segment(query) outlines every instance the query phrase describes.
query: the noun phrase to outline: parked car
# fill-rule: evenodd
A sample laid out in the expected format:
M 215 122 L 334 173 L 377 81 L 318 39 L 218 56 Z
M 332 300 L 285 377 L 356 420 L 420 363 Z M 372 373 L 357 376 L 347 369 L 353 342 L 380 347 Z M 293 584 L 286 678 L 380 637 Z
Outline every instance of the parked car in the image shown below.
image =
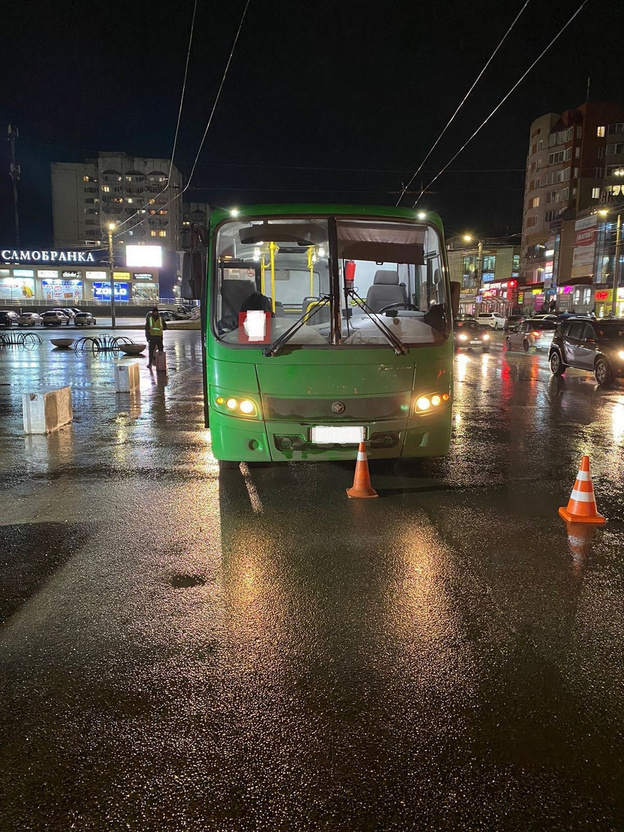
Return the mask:
M 164 309 L 159 308 L 159 314 L 162 319 L 166 322 L 170 321 L 174 319 L 174 314 L 172 310 Z
M 506 340 L 507 349 L 522 349 L 527 353 L 531 348 L 548 350 L 552 341 L 557 325 L 555 321 L 542 318 L 532 318 L 523 321 L 507 332 Z
M 11 327 L 15 323 L 17 323 L 18 315 L 14 311 L 10 310 L 0 310 L 0 326 L 7 327 Z
M 518 314 L 512 315 L 506 317 L 504 327 L 503 326 L 504 331 L 508 331 L 510 329 L 514 327 L 518 324 L 523 320 L 523 316 Z
M 532 316 L 532 320 L 551 320 L 555 321 L 559 320 L 559 316 L 554 313 L 541 313 Z
M 486 328 L 478 324 L 476 320 L 458 320 L 454 322 L 454 329 L 453 333 L 455 350 L 464 349 L 474 347 L 481 347 L 484 352 L 489 352 L 490 346 L 490 335 Z
M 55 310 L 48 310 L 42 313 L 41 317 L 43 326 L 59 326 L 63 324 L 69 325 L 71 319 L 66 313 L 57 309 Z
M 624 377 L 624 319 L 599 320 L 577 317 L 560 323 L 556 329 L 549 354 L 550 367 L 553 374 L 562 375 L 568 367 L 583 369 L 593 373 L 598 384 L 605 387 L 611 385 L 616 377 Z
M 74 322 L 75 326 L 91 326 L 96 325 L 97 322 L 94 316 L 90 312 L 82 311 L 77 311 L 74 316 Z
M 70 320 L 70 321 L 73 320 L 75 313 L 73 309 L 69 307 L 63 308 L 58 307 L 50 311 L 60 311 L 66 315 Z
M 35 312 L 22 312 L 18 317 L 17 323 L 21 326 L 32 326 L 41 324 L 42 322 L 41 316 Z
M 456 321 L 472 320 L 476 320 L 475 316 L 470 314 L 459 314 L 453 319 Z
M 505 322 L 504 316 L 496 312 L 482 312 L 477 315 L 477 322 L 486 325 L 495 330 L 503 329 Z

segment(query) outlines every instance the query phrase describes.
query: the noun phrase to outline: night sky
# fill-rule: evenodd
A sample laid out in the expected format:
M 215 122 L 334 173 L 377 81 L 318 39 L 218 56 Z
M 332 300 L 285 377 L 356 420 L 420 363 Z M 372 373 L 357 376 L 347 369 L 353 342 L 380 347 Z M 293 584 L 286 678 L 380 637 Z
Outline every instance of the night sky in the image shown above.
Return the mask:
M 227 206 L 249 202 L 341 202 L 395 204 L 402 182 L 410 178 L 522 6 L 525 0 L 456 2 L 408 0 L 251 0 L 216 113 L 189 191 L 189 199 Z M 45 246 L 52 243 L 50 161 L 79 161 L 102 150 L 169 158 L 173 142 L 194 0 L 109 0 L 105 3 L 32 0 L 4 8 L 2 124 L 14 123 L 19 129 L 21 244 Z M 619 0 L 591 0 L 501 109 L 418 204 L 440 212 L 449 234 L 468 230 L 483 237 L 520 231 L 525 161 L 530 123 L 540 115 L 581 105 L 590 76 L 590 99 L 624 103 L 624 4 Z M 503 47 L 413 185 L 427 184 L 489 113 L 578 8 L 583 0 L 531 0 Z M 210 113 L 246 0 L 199 0 L 184 111 L 175 164 L 188 175 Z M 11 245 L 14 239 L 12 189 L 8 175 L 9 144 L 2 151 L 0 242 Z M 411 206 L 417 194 L 410 194 L 401 204 Z

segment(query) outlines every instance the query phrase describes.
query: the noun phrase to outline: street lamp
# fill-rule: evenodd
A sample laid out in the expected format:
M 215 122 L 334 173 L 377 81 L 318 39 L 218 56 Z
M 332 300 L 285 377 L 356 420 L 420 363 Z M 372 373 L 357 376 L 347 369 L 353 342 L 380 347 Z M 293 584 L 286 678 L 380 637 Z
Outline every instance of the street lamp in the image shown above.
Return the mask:
M 113 242 L 113 232 L 116 228 L 116 223 L 112 222 L 107 225 L 108 236 L 109 256 L 110 280 L 110 292 L 111 314 L 111 326 L 114 331 L 116 324 L 114 291 L 114 277 L 113 273 L 114 265 Z

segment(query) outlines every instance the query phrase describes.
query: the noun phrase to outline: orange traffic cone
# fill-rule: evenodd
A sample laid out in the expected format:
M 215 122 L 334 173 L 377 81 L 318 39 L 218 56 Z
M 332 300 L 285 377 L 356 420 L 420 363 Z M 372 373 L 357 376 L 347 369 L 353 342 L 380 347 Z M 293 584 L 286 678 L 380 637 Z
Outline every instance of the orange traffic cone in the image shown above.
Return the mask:
M 582 456 L 581 464 L 567 508 L 559 507 L 559 515 L 568 522 L 601 525 L 606 522 L 605 518 L 598 513 L 594 493 L 590 472 L 589 456 Z
M 377 492 L 372 488 L 371 484 L 365 446 L 365 442 L 360 442 L 358 450 L 353 486 L 346 492 L 349 498 L 371 498 L 378 497 Z

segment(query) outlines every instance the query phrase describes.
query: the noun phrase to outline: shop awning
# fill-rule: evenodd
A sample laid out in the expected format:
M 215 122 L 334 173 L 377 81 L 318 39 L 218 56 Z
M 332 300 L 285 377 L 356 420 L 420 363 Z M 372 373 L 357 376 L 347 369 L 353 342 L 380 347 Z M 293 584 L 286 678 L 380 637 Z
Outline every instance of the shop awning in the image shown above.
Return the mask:
M 579 285 L 592 285 L 592 278 L 591 274 L 586 276 L 576 277 L 565 280 L 560 281 L 558 285 L 563 286 L 570 285 L 568 286 Z

